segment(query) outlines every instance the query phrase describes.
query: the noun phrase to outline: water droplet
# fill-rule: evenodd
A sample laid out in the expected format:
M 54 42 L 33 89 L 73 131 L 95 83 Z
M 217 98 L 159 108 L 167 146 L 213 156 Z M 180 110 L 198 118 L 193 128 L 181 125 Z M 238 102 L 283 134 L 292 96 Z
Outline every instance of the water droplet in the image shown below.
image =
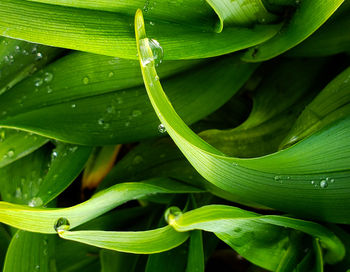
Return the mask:
M 157 81 L 159 81 L 159 76 L 157 74 L 155 77 L 156 82 Z
M 138 155 L 136 156 L 135 156 L 133 160 L 133 164 L 135 165 L 139 164 L 143 162 L 143 157 L 139 155 Z
M 109 123 L 105 123 L 103 126 L 104 129 L 108 129 L 110 126 L 110 124 Z
M 85 85 L 87 85 L 89 82 L 89 77 L 85 76 L 82 80 Z
M 58 155 L 57 151 L 53 151 L 52 154 L 52 155 L 51 159 L 55 159 Z
M 163 57 L 163 49 L 160 45 L 159 42 L 153 39 L 144 38 L 139 41 L 140 45 L 141 55 L 142 56 L 141 61 L 143 66 L 145 67 L 151 65 L 153 61 L 156 67 L 157 66 L 162 63 Z M 151 50 L 151 52 L 148 51 Z
M 164 216 L 165 216 L 165 220 L 167 221 L 169 225 L 173 225 L 178 217 L 182 215 L 182 211 L 177 207 L 171 207 L 167 209 Z
M 130 122 L 125 122 L 125 126 L 128 127 L 130 124 Z
M 33 198 L 32 198 L 28 204 L 30 207 L 34 207 L 41 206 L 43 203 L 42 199 L 39 197 L 35 197 Z
M 22 191 L 20 187 L 17 187 L 15 193 L 15 197 L 17 198 L 21 198 L 22 196 Z
M 15 153 L 13 149 L 9 149 L 7 153 L 7 155 L 10 159 L 11 158 L 15 155 Z
M 72 104 L 71 107 L 72 108 L 76 108 L 76 104 Z
M 17 45 L 16 47 L 15 45 L 15 51 L 18 52 L 22 49 L 19 48 L 21 47 Z
M 327 188 L 328 186 L 328 182 L 326 180 L 322 180 L 320 183 L 320 187 L 323 188 Z
M 40 265 L 36 265 L 35 268 L 35 270 L 39 271 L 40 269 Z
M 37 54 L 36 52 L 35 60 L 39 61 L 39 59 L 40 61 L 43 57 L 42 53 L 38 52 Z
M 311 183 L 313 186 L 315 183 L 315 181 L 312 180 Z
M 133 110 L 132 113 L 132 117 L 137 117 L 142 115 L 142 112 L 139 110 Z
M 161 133 L 165 133 L 167 131 L 164 125 L 162 124 L 161 123 L 158 127 L 158 131 Z
M 49 86 L 47 86 L 46 88 L 47 90 L 48 95 L 49 94 L 53 92 L 53 89 Z
M 45 72 L 44 77 L 44 81 L 48 83 L 49 82 L 53 79 L 53 74 L 49 72 Z
M 238 166 L 238 163 L 237 162 L 233 162 L 232 165 L 234 166 Z
M 104 119 L 100 118 L 98 121 L 99 126 L 100 125 L 104 125 L 105 122 Z
M 115 107 L 114 106 L 110 106 L 106 108 L 106 112 L 111 114 L 114 113 L 115 113 Z
M 152 21 L 151 21 L 148 23 L 152 26 L 154 26 L 156 24 Z
M 110 73 L 109 71 L 108 77 L 110 78 L 114 76 L 114 72 L 112 70 Z
M 66 218 L 62 217 L 58 219 L 54 225 L 54 228 L 56 232 L 60 233 L 60 231 L 62 231 L 69 230 L 70 226 L 70 222 Z
M 72 146 L 74 147 L 70 147 L 69 150 L 70 152 L 75 153 L 73 152 L 77 151 L 78 147 L 76 146 Z
M 331 179 L 330 182 L 333 183 L 336 181 L 333 179 Z
M 41 78 L 35 78 L 34 81 L 34 86 L 37 87 L 41 86 L 43 83 L 43 79 Z
M 28 56 L 29 54 L 29 52 L 25 49 L 23 49 L 22 52 L 22 54 Z

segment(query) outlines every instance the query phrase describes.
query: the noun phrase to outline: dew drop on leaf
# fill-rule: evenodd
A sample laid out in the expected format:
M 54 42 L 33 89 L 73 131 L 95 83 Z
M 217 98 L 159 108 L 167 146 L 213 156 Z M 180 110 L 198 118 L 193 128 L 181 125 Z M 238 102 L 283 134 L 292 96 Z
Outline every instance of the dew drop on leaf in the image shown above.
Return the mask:
M 40 61 L 43 57 L 42 53 L 38 52 L 37 54 L 36 52 L 35 60 L 39 61 L 39 59 Z
M 44 77 L 44 81 L 48 83 L 49 82 L 53 79 L 53 74 L 49 72 L 45 72 Z
M 82 80 L 85 85 L 87 85 L 89 83 L 89 79 L 86 75 Z
M 15 151 L 13 149 L 9 149 L 7 153 L 7 155 L 10 159 L 11 158 L 15 155 Z
M 142 115 L 142 112 L 139 110 L 133 110 L 132 113 L 132 117 L 137 117 Z
M 70 226 L 70 222 L 66 218 L 62 217 L 58 219 L 54 225 L 54 227 L 55 231 L 59 233 L 60 231 L 69 230 Z
M 140 54 L 142 55 L 141 60 L 143 66 L 145 67 L 151 65 L 152 61 L 156 67 L 160 64 L 162 63 L 163 57 L 163 49 L 160 45 L 158 41 L 153 39 L 144 38 L 144 39 L 139 40 L 140 46 L 140 50 L 144 52 Z M 152 54 L 150 54 L 149 50 L 151 50 Z
M 43 203 L 42 199 L 39 197 L 35 197 L 33 198 L 32 198 L 28 204 L 30 207 L 34 207 L 41 206 Z
M 326 180 L 322 180 L 320 183 L 320 187 L 323 188 L 327 188 L 328 186 L 328 182 Z
M 34 81 L 34 86 L 37 87 L 41 86 L 43 83 L 43 79 L 41 78 L 36 78 Z
M 161 133 L 165 133 L 167 131 L 164 125 L 162 124 L 161 123 L 158 127 L 158 131 Z

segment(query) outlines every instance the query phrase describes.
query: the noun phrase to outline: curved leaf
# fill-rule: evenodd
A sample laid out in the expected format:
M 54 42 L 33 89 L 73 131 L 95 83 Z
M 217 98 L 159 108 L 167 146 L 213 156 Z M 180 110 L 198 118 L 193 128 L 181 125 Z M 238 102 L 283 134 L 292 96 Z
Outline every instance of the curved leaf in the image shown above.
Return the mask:
M 59 209 L 53 208 L 33 208 L 26 206 L 18 205 L 5 202 L 0 202 L 0 221 L 4 223 L 20 229 L 34 232 L 47 233 L 56 233 L 55 226 L 63 220 L 69 223 L 70 228 L 76 227 L 132 199 L 137 199 L 150 194 L 163 193 L 167 194 L 195 192 L 201 192 L 198 189 L 169 180 L 163 179 L 154 179 L 146 182 L 128 183 L 118 184 L 100 192 L 90 199 L 78 205 L 68 208 L 63 208 Z
M 350 150 L 348 138 L 350 131 L 350 118 L 345 119 L 301 142 L 291 148 L 264 157 L 249 159 L 240 159 L 227 156 L 198 137 L 181 119 L 177 114 L 165 94 L 157 77 L 154 61 L 149 61 L 146 65 L 145 60 L 149 60 L 154 58 L 146 37 L 143 21 L 142 14 L 139 10 L 135 18 L 135 30 L 139 52 L 140 64 L 146 88 L 152 104 L 161 122 L 177 145 L 197 171 L 210 183 L 232 195 L 247 201 L 261 204 L 265 206 L 302 216 L 340 223 L 350 222 L 347 216 L 350 205 L 350 200 L 347 196 L 349 189 L 350 168 L 349 170 Z
M 3 167 L 29 154 L 42 146 L 49 141 L 48 139 L 34 134 L 16 130 L 3 128 L 0 128 L 0 167 Z
M 212 7 L 217 14 L 220 19 L 218 23 L 216 28 L 217 32 L 221 32 L 224 28 L 224 24 L 235 26 L 240 25 L 250 25 L 254 23 L 269 23 L 275 20 L 276 16 L 268 12 L 265 8 L 261 0 L 240 0 L 236 1 L 224 0 L 207 0 L 208 4 Z
M 143 254 L 151 254 L 169 250 L 181 244 L 186 241 L 189 235 L 188 233 L 179 233 L 169 226 L 165 227 L 146 231 L 126 232 L 88 231 L 60 231 L 58 232 L 61 238 L 79 242 L 107 249 L 130 253 Z
M 60 59 L 17 85 L 8 92 L 3 94 L 0 103 L 0 108 L 6 111 L 6 115 L 0 117 L 0 125 L 18 128 L 64 141 L 88 145 L 108 145 L 135 141 L 160 135 L 158 128 L 159 123 L 149 102 L 142 83 L 142 78 L 136 61 L 120 59 L 83 53 L 75 53 Z M 204 64 L 194 71 L 178 74 L 168 79 L 166 84 L 169 91 L 169 96 L 173 98 L 178 109 L 183 115 L 186 122 L 193 123 L 214 111 L 229 99 L 244 83 L 257 66 L 241 62 L 237 56 L 232 55 L 226 58 L 215 59 Z M 170 76 L 194 66 L 199 61 L 183 61 L 181 62 L 166 62 L 159 67 L 164 77 Z M 216 95 L 217 89 L 221 89 L 221 96 Z M 199 108 L 196 112 L 191 112 L 193 107 Z M 18 103 L 19 98 L 27 98 Z
M 300 1 L 299 5 L 290 19 L 284 26 L 277 35 L 254 48 L 248 50 L 243 58 L 246 61 L 261 61 L 270 59 L 283 53 L 303 41 L 320 27 L 336 10 L 345 0 L 315 0 L 313 1 Z
M 0 4 L 0 35 L 53 46 L 130 59 L 136 59 L 136 49 L 133 35 L 132 18 L 124 14 L 78 8 L 74 8 L 17 0 L 2 0 Z M 211 57 L 225 54 L 250 47 L 266 41 L 277 33 L 280 25 L 257 25 L 252 28 L 236 27 L 226 28 L 219 34 L 213 32 L 211 25 L 203 28 L 201 19 L 196 26 L 196 21 L 184 24 L 170 24 L 166 21 L 153 19 L 149 22 L 152 27 L 152 37 L 158 40 L 165 49 L 164 59 L 193 59 Z M 156 6 L 163 6 L 162 10 L 167 9 L 167 15 L 176 13 L 176 9 L 181 15 L 183 8 L 180 6 L 189 7 L 182 4 L 168 4 L 174 1 L 158 1 Z M 128 13 L 135 13 L 136 7 L 131 5 L 128 9 Z M 139 9 L 145 4 L 136 3 Z M 182 15 L 192 17 L 187 15 L 192 9 Z M 157 9 L 150 7 L 146 11 Z M 207 8 L 203 12 L 207 15 Z M 150 5 L 151 1 L 145 1 Z M 170 8 L 175 5 L 174 9 Z
M 289 146 L 303 139 L 330 124 L 331 123 L 350 115 L 350 67 L 349 67 L 328 84 L 321 92 L 304 110 L 301 114 L 290 132 L 281 144 L 281 147 Z
M 339 261 L 345 256 L 345 249 L 339 238 L 335 236 L 332 232 L 318 224 L 297 219 L 280 216 L 270 215 L 260 215 L 233 207 L 222 205 L 208 205 L 182 214 L 177 207 L 167 209 L 165 216 L 169 224 L 177 230 L 183 232 L 197 229 L 213 232 L 222 240 L 228 244 L 241 255 L 251 261 L 261 266 L 270 270 L 275 271 L 281 260 L 286 250 L 286 246 L 293 244 L 294 240 L 290 235 L 292 229 L 303 232 L 320 239 L 327 251 L 325 257 L 328 262 L 334 263 Z

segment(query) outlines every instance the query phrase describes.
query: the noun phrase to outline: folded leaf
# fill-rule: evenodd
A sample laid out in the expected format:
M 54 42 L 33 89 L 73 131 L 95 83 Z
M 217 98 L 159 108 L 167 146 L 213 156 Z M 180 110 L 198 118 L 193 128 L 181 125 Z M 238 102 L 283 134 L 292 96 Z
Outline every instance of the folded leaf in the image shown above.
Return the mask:
M 261 61 L 270 59 L 281 54 L 295 46 L 307 38 L 321 26 L 336 10 L 345 0 L 316 0 L 314 1 L 301 1 L 291 18 L 284 25 L 278 34 L 272 38 L 254 48 L 249 49 L 246 53 L 243 58 L 246 61 Z
M 294 214 L 305 217 L 340 223 L 349 223 L 348 212 L 350 201 L 348 197 L 350 172 L 349 164 L 350 158 L 350 148 L 348 138 L 350 131 L 350 118 L 342 120 L 288 149 L 263 157 L 248 159 L 240 159 L 227 156 L 197 136 L 181 119 L 177 114 L 165 94 L 157 77 L 154 61 L 144 62 L 154 58 L 145 33 L 142 12 L 138 11 L 135 18 L 135 29 L 141 68 L 145 85 L 152 104 L 161 122 L 177 145 L 196 170 L 210 183 L 237 198 Z
M 152 29 L 152 36 L 160 42 L 165 49 L 164 59 L 194 59 L 210 57 L 221 55 L 247 48 L 264 42 L 276 34 L 280 26 L 274 25 L 254 26 L 253 28 L 235 27 L 226 28 L 219 34 L 213 32 L 212 25 L 203 26 L 203 19 L 197 21 L 196 17 L 192 18 L 188 13 L 192 13 L 192 8 L 182 14 L 183 8 L 189 6 L 175 3 L 168 5 L 174 1 L 158 1 L 156 9 L 150 1 L 129 5 L 127 13 L 111 12 L 69 7 L 18 0 L 2 0 L 0 4 L 0 35 L 53 46 L 130 59 L 137 59 L 132 27 L 133 17 L 127 15 L 133 13 L 136 9 L 146 5 L 145 11 L 150 12 L 150 25 Z M 170 24 L 162 19 L 152 18 L 152 12 L 158 8 L 162 6 L 161 10 L 167 9 L 166 15 L 181 14 L 185 18 L 190 18 L 190 22 L 179 24 Z M 208 10 L 203 3 L 199 3 L 198 13 L 203 9 L 204 15 L 199 14 L 201 18 L 206 18 Z
M 68 228 L 74 228 L 130 200 L 137 199 L 150 194 L 163 193 L 167 194 L 195 192 L 201 192 L 199 189 L 164 179 L 154 179 L 146 182 L 128 183 L 118 184 L 98 193 L 88 200 L 82 203 L 72 207 L 59 209 L 55 208 L 34 208 L 26 206 L 13 204 L 6 202 L 0 202 L 0 222 L 4 223 L 23 230 L 42 233 L 56 233 L 56 229 L 62 225 Z

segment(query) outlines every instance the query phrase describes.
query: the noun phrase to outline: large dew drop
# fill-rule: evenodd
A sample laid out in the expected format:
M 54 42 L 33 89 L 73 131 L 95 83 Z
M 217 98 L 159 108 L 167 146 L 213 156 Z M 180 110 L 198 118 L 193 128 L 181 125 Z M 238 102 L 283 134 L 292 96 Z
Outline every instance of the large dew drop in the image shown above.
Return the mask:
M 153 61 L 155 66 L 157 66 L 162 63 L 163 57 L 163 49 L 160 45 L 158 41 L 153 39 L 144 38 L 144 39 L 139 40 L 141 53 L 141 61 L 143 66 L 145 67 L 151 65 Z
M 70 222 L 66 218 L 62 217 L 58 219 L 54 225 L 54 228 L 57 233 L 59 233 L 66 230 L 69 230 L 70 226 Z
M 167 131 L 164 125 L 162 124 L 161 123 L 158 127 L 158 131 L 161 133 L 165 133 Z
M 182 215 L 182 211 L 177 207 L 171 207 L 167 209 L 164 216 L 165 216 L 165 220 L 167 221 L 169 225 L 173 225 L 178 217 Z

